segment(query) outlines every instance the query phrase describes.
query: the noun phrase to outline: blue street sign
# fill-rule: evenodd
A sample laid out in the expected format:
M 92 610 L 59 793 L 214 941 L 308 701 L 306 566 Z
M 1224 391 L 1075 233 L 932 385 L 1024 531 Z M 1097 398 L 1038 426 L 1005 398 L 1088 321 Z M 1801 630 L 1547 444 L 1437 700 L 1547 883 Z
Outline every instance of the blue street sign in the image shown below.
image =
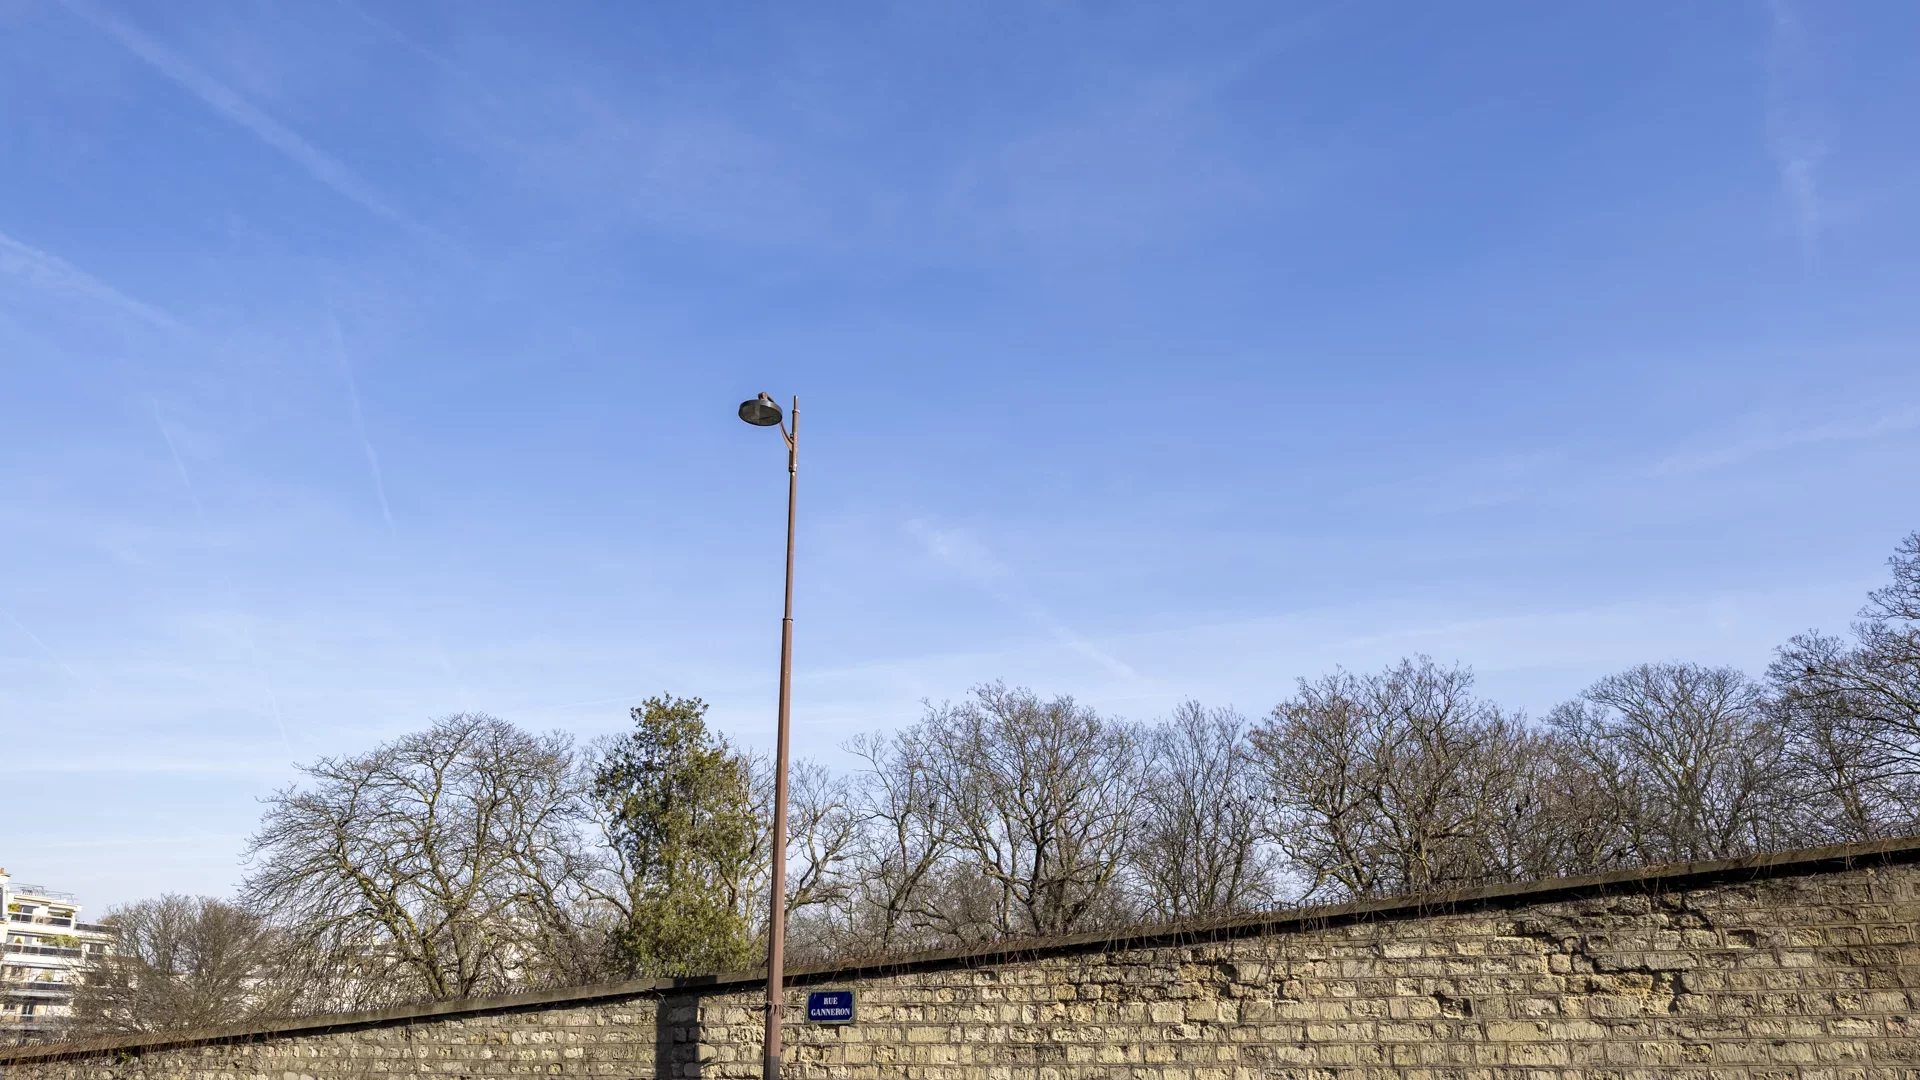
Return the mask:
M 816 1023 L 853 1023 L 855 1018 L 854 992 L 850 990 L 810 991 L 807 998 L 807 1020 Z

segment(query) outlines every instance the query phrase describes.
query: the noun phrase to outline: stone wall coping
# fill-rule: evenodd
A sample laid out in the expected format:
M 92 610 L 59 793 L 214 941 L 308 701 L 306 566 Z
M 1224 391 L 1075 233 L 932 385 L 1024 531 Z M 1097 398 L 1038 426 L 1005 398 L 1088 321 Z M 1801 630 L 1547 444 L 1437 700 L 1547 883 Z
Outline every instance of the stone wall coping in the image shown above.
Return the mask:
M 1743 881 L 1838 872 L 1870 866 L 1920 861 L 1920 835 L 1758 854 L 1729 859 L 1673 863 L 1593 874 L 1390 897 L 1189 922 L 1152 924 L 1062 936 L 1025 938 L 976 947 L 889 955 L 788 968 L 788 986 L 933 970 L 984 967 L 1067 954 L 1186 945 L 1361 922 L 1439 915 L 1468 910 L 1519 906 L 1594 895 L 1672 892 Z M 205 1029 L 0 1047 L 0 1063 L 71 1059 L 225 1043 L 238 1043 L 430 1020 L 638 998 L 697 994 L 765 984 L 765 967 L 676 978 L 631 980 L 539 990 L 507 995 L 420 1003 L 367 1011 L 306 1016 Z

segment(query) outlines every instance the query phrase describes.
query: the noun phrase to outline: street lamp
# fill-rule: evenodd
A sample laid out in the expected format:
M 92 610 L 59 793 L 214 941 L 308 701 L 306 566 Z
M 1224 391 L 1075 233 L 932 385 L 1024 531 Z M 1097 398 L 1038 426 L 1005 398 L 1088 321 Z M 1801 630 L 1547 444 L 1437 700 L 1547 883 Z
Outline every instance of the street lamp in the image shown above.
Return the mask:
M 784 964 L 785 898 L 790 700 L 791 694 L 792 617 L 795 519 L 797 488 L 797 396 L 791 403 L 791 432 L 783 421 L 781 407 L 765 392 L 739 405 L 738 414 L 744 422 L 759 427 L 779 426 L 786 445 L 789 477 L 784 611 L 782 620 L 777 733 L 774 822 L 771 843 L 772 865 L 769 914 L 767 1012 L 764 1042 L 763 1080 L 779 1080 L 781 1069 L 781 1030 Z

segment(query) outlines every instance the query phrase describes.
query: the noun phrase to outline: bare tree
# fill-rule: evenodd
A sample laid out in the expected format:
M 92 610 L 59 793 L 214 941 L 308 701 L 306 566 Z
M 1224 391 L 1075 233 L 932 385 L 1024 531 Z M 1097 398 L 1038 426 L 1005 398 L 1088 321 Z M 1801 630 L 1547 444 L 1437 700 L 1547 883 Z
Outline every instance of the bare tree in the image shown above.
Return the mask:
M 322 759 L 302 769 L 309 783 L 277 791 L 248 847 L 249 873 L 243 891 L 246 902 L 310 946 L 332 969 L 348 973 L 354 995 L 367 1002 L 410 996 L 448 999 L 501 990 L 524 983 L 546 932 L 570 923 L 571 873 L 582 801 L 570 742 L 564 735 L 533 735 L 485 714 L 456 714 L 362 755 Z
M 1138 917 L 1202 918 L 1261 906 L 1281 894 L 1363 896 L 1739 853 L 1810 839 L 1872 837 L 1920 827 L 1920 532 L 1895 553 L 1893 584 L 1873 593 L 1850 640 L 1807 634 L 1782 649 L 1770 672 L 1773 694 L 1731 668 L 1648 664 L 1598 681 L 1538 728 L 1473 693 L 1472 671 L 1414 656 L 1371 675 L 1340 671 L 1305 681 L 1260 724 L 1191 701 L 1148 730 L 1104 717 L 1072 700 L 991 682 L 897 733 L 858 738 L 849 747 L 867 766 L 851 777 L 803 761 L 792 768 L 788 905 L 796 950 L 819 957 L 1082 929 Z M 276 928 L 272 986 L 301 986 L 304 1006 L 348 1007 L 408 996 L 453 997 L 538 982 L 581 981 L 633 970 L 692 971 L 749 962 L 766 921 L 772 787 L 770 763 L 706 731 L 699 700 L 658 698 L 635 710 L 636 730 L 581 764 L 564 735 L 532 736 L 488 716 L 458 715 L 363 755 L 322 759 L 273 799 L 252 844 L 244 899 Z
M 1598 681 L 1574 701 L 1558 707 L 1548 719 L 1567 741 L 1576 762 L 1594 778 L 1598 799 L 1593 808 L 1626 861 L 1641 863 L 1722 857 L 1775 846 L 1788 835 L 1784 745 L 1769 720 L 1761 688 L 1737 669 L 1669 663 L 1642 665 Z
M 1404 660 L 1378 674 L 1360 676 L 1340 671 L 1313 681 L 1301 680 L 1296 696 L 1280 704 L 1250 736 L 1278 817 L 1270 825 L 1310 898 L 1329 888 L 1349 896 L 1377 895 L 1509 876 L 1494 841 L 1498 823 L 1522 804 L 1527 735 L 1520 719 L 1471 694 L 1472 672 L 1461 667 L 1443 668 L 1423 656 Z
M 1175 920 L 1213 916 L 1257 908 L 1274 901 L 1273 852 L 1263 841 L 1263 807 L 1256 766 L 1249 756 L 1245 719 L 1230 709 L 1208 709 L 1195 700 L 1179 705 L 1170 719 L 1146 732 L 1142 807 L 1129 859 L 1146 908 L 1160 919 Z
M 952 818 L 945 805 L 922 729 L 890 734 L 870 734 L 854 738 L 847 749 L 867 762 L 857 788 L 858 839 L 855 932 L 879 951 L 928 942 L 925 935 L 937 926 L 950 931 L 929 887 L 953 851 Z
M 126 1034 L 209 1027 L 285 1011 L 289 1003 L 280 996 L 287 986 L 268 977 L 275 945 L 272 932 L 259 915 L 219 899 L 168 894 L 113 910 L 105 920 L 119 934 L 115 949 L 89 967 L 73 998 L 72 1028 L 75 1035 Z
M 1920 531 L 1906 537 L 1890 560 L 1893 582 L 1871 594 L 1853 627 L 1853 642 L 1815 633 L 1799 636 L 1780 649 L 1769 671 L 1793 760 L 1812 799 L 1816 825 L 1837 839 L 1867 838 L 1908 831 L 1920 824 Z
M 858 827 L 851 781 L 814 761 L 803 759 L 794 763 L 790 776 L 787 906 L 790 912 L 810 907 L 842 905 L 853 888 L 846 874 L 848 862 L 856 846 Z
M 796 958 L 819 959 L 843 950 L 850 942 L 853 899 L 858 874 L 854 862 L 859 842 L 860 823 L 854 804 L 853 781 L 811 759 L 792 760 L 789 767 L 786 908 L 788 923 L 788 953 Z M 752 929 L 755 951 L 764 949 L 770 894 L 775 773 L 773 760 L 761 752 L 741 755 L 750 780 L 754 830 L 748 859 L 742 865 L 735 904 L 743 922 Z
M 1841 842 L 1904 834 L 1920 825 L 1920 778 L 1910 766 L 1897 737 L 1889 740 L 1885 712 L 1868 689 L 1855 682 L 1859 664 L 1853 648 L 1839 638 L 1812 634 L 1796 636 L 1780 651 L 1768 672 L 1773 689 L 1773 712 L 1785 737 L 1786 764 L 1803 799 L 1803 815 L 1811 840 Z
M 1496 871 L 1489 876 L 1517 881 L 1595 872 L 1616 867 L 1632 860 L 1610 818 L 1601 808 L 1608 805 L 1609 794 L 1601 778 L 1587 764 L 1575 744 L 1551 728 L 1545 732 L 1529 730 L 1506 744 L 1514 786 L 1512 813 L 1494 817 L 1491 835 Z
M 1062 696 L 1044 702 L 1030 690 L 993 683 L 975 687 L 971 701 L 929 710 L 920 726 L 950 834 L 971 870 L 989 882 L 994 899 L 989 924 L 994 934 L 1065 933 L 1112 912 L 1116 902 L 1115 885 L 1141 795 L 1134 731 Z
M 1867 619 L 1902 626 L 1896 632 L 1909 644 L 1901 651 L 1913 659 L 1914 646 L 1920 640 L 1920 587 L 1920 531 L 1915 531 L 1902 540 L 1888 562 L 1893 581 L 1870 594 L 1868 607 L 1862 614 Z
M 790 772 L 787 901 L 791 942 L 788 949 L 795 955 L 823 959 L 839 950 L 855 938 L 857 873 L 852 863 L 859 845 L 860 823 L 851 779 L 810 760 L 795 761 Z

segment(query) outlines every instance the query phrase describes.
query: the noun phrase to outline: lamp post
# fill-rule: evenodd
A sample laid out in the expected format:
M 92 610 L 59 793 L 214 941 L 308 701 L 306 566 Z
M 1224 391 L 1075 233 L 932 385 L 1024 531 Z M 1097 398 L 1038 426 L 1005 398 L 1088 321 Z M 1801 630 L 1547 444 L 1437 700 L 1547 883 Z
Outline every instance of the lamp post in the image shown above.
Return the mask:
M 792 621 L 795 514 L 797 491 L 797 396 L 791 402 L 791 431 L 783 421 L 781 408 L 769 395 L 763 392 L 740 405 L 737 413 L 744 422 L 759 427 L 778 426 L 786 444 L 789 478 L 785 575 L 785 594 L 781 636 L 774 815 L 771 845 L 772 865 L 769 914 L 767 1008 L 764 1043 L 763 1080 L 780 1080 L 785 916 L 785 860 L 787 837 L 789 730 L 791 685 Z

